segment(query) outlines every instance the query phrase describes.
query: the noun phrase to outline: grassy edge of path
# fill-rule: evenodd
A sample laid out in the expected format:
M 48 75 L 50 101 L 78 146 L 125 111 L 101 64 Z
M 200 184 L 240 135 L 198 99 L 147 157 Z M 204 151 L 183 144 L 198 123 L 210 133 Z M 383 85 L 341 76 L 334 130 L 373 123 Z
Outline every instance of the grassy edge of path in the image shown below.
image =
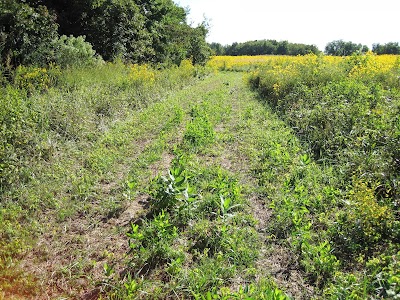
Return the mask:
M 49 297 L 86 297 L 99 295 L 105 292 L 112 298 L 129 298 L 170 297 L 182 295 L 200 298 L 210 293 L 219 298 L 244 295 L 255 297 L 269 293 L 284 297 L 277 286 L 296 298 L 308 298 L 315 294 L 305 277 L 305 265 L 299 263 L 298 254 L 288 246 L 292 237 L 272 235 L 290 219 L 305 217 L 304 211 L 294 209 L 292 215 L 287 216 L 273 213 L 271 209 L 286 199 L 298 197 L 299 191 L 287 189 L 287 183 L 292 178 L 312 179 L 307 190 L 320 184 L 321 170 L 309 160 L 291 130 L 270 111 L 263 106 L 244 84 L 240 73 L 220 73 L 172 95 L 162 101 L 136 112 L 115 124 L 85 153 L 78 151 L 63 156 L 48 170 L 49 181 L 29 188 L 36 189 L 38 198 L 44 186 L 60 185 L 64 180 L 64 186 L 58 190 L 54 208 L 46 212 L 41 220 L 42 234 L 35 246 L 23 260 L 21 265 L 26 272 L 32 274 L 39 285 L 35 298 L 42 299 Z M 167 169 L 181 168 L 177 163 L 180 156 L 184 157 L 185 180 L 196 191 L 198 216 L 188 216 L 185 224 L 175 223 L 174 209 L 168 207 L 158 211 L 151 202 L 157 200 L 157 181 L 159 172 L 168 177 Z M 142 244 L 138 249 L 128 245 L 135 240 L 130 223 L 140 224 L 143 234 L 152 234 L 147 229 L 154 225 L 154 219 L 160 226 L 168 220 L 172 222 L 171 230 L 178 230 L 166 234 L 161 241 L 169 243 L 165 257 L 146 258 L 144 265 L 157 261 L 145 274 L 139 273 L 143 268 L 143 257 L 132 255 L 132 249 L 146 251 L 147 246 Z M 68 167 L 68 173 L 56 173 Z M 184 187 L 175 196 L 181 198 Z M 131 227 L 130 237 L 125 236 Z

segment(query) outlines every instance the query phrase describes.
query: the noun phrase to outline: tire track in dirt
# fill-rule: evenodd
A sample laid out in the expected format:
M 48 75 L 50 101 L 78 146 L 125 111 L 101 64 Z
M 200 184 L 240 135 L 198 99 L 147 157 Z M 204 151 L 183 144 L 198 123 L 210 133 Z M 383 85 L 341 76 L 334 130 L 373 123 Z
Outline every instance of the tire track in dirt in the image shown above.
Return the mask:
M 267 118 L 278 118 L 270 112 L 257 100 L 257 96 L 246 87 L 242 78 L 242 74 L 229 74 L 224 81 L 230 88 L 230 98 L 231 112 L 229 118 L 223 123 L 218 125 L 216 129 L 219 139 L 216 152 L 220 151 L 220 156 L 206 157 L 207 164 L 216 164 L 229 171 L 238 175 L 245 191 L 245 195 L 248 200 L 253 216 L 258 223 L 256 227 L 263 245 L 260 251 L 260 255 L 256 264 L 257 272 L 257 280 L 264 278 L 273 278 L 277 285 L 289 295 L 297 299 L 310 299 L 313 294 L 313 288 L 307 284 L 303 274 L 298 265 L 293 252 L 268 237 L 267 229 L 273 217 L 273 213 L 269 205 L 269 195 L 265 195 L 254 174 L 253 169 L 257 162 L 257 155 L 263 151 L 264 144 L 261 139 L 271 137 L 267 132 L 276 130 L 274 126 L 270 126 L 273 122 Z M 235 285 L 242 286 L 247 282 L 240 282 L 240 278 L 236 280 Z
M 157 159 L 146 166 L 142 166 L 146 174 L 141 180 L 147 181 L 168 169 L 174 156 L 172 154 L 174 146 L 181 143 L 184 130 L 189 117 L 189 109 L 194 103 L 202 101 L 202 93 L 215 89 L 214 79 L 210 78 L 170 95 L 168 99 L 150 106 L 140 113 L 145 114 L 155 106 L 164 107 L 166 113 L 154 117 L 152 122 L 159 122 L 147 134 L 145 129 L 141 130 L 146 136 L 131 136 L 129 150 L 121 148 L 121 155 L 124 159 L 119 159 L 112 175 L 108 179 L 101 178 L 94 186 L 94 190 L 90 205 L 90 212 L 81 211 L 63 221 L 57 220 L 55 211 L 47 214 L 41 235 L 33 248 L 22 260 L 20 266 L 26 274 L 30 274 L 37 278 L 40 291 L 34 299 L 38 300 L 65 297 L 73 299 L 97 299 L 102 292 L 101 283 L 105 281 L 104 268 L 105 263 L 114 267 L 116 273 L 122 272 L 126 263 L 126 254 L 129 249 L 126 233 L 130 222 L 140 216 L 143 211 L 142 203 L 146 202 L 148 195 L 138 190 L 130 201 L 123 196 L 126 191 L 125 183 L 129 175 L 132 162 L 139 159 L 150 148 L 160 141 L 161 135 L 165 145 L 162 152 Z M 169 114 L 173 114 L 172 110 L 177 107 L 181 108 L 184 113 L 184 119 L 177 126 L 172 126 L 166 131 L 162 123 L 167 123 Z M 106 197 L 112 201 L 120 201 L 121 205 L 110 215 L 106 215 L 102 212 L 101 203 Z M 127 124 L 131 122 L 139 122 L 139 117 L 135 120 L 128 119 L 120 121 Z M 116 129 L 125 130 L 124 124 Z M 145 123 L 138 126 L 146 126 Z M 126 156 L 129 151 L 130 155 Z

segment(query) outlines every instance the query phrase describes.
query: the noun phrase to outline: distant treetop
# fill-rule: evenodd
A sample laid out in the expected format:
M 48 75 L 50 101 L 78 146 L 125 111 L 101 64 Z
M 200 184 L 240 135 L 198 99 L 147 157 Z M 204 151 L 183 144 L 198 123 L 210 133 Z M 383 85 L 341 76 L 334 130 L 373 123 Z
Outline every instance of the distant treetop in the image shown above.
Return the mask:
M 230 45 L 223 46 L 218 43 L 211 43 L 210 46 L 216 55 L 228 55 L 232 56 L 247 55 L 305 55 L 311 53 L 317 54 L 320 53 L 319 49 L 314 45 L 310 45 L 295 43 L 290 43 L 287 41 L 265 40 L 257 40 L 241 43 L 234 43 Z

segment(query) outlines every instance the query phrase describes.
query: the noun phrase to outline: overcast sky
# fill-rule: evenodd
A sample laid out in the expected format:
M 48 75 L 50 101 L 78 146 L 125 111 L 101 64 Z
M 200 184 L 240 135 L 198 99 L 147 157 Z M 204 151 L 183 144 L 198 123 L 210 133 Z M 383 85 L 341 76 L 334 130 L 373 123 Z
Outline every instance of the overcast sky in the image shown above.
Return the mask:
M 174 0 L 179 6 L 191 8 L 188 21 L 196 25 L 206 18 L 210 25 L 210 31 L 207 42 L 218 42 L 224 45 L 252 40 L 268 39 L 285 40 L 295 43 L 315 44 L 323 51 L 328 42 L 341 39 L 358 43 L 364 44 L 371 48 L 373 43 L 400 42 L 400 0 L 336 0 L 332 1 L 320 0 L 215 0 Z

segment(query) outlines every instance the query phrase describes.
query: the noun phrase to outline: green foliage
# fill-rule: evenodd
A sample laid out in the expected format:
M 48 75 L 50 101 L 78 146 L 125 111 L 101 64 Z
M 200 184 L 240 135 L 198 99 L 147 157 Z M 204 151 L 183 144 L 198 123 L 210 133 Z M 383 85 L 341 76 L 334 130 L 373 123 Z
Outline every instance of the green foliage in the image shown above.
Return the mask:
M 398 271 L 400 267 L 400 263 L 399 259 L 400 255 L 400 252 L 394 252 L 397 250 L 389 248 L 389 251 L 380 255 L 377 257 L 370 260 L 366 263 L 367 269 L 371 275 L 370 274 L 369 278 L 372 282 L 372 286 L 370 288 L 374 288 L 374 292 L 380 297 L 397 299 L 400 295 L 400 275 Z
M 79 66 L 82 67 L 94 65 L 101 62 L 101 58 L 95 56 L 96 52 L 92 49 L 92 45 L 85 41 L 85 38 L 82 36 L 76 37 L 70 36 L 68 37 L 64 35 L 53 41 L 53 45 L 52 45 L 54 56 L 53 62 L 57 65 L 63 67 Z
M 248 55 L 294 55 L 292 56 L 300 55 L 304 55 L 312 53 L 317 54 L 320 52 L 315 45 L 308 45 L 304 44 L 290 43 L 287 41 L 265 40 L 257 40 L 255 41 L 250 41 L 242 43 L 233 43 L 232 45 L 224 46 L 217 44 L 211 44 L 211 49 L 215 50 L 217 55 L 229 55 L 233 56 Z
M 81 24 L 88 40 L 102 57 L 107 60 L 112 60 L 118 58 L 132 62 L 138 62 L 143 61 L 146 56 L 155 55 L 155 51 L 151 47 L 151 33 L 145 29 L 146 21 L 146 17 L 140 12 L 140 6 L 133 1 L 105 0 L 107 1 L 89 1 L 90 4 L 84 8 L 87 15 L 85 22 L 88 25 Z
M 131 267 L 138 271 L 145 272 L 144 268 L 145 266 L 148 270 L 160 264 L 167 263 L 175 254 L 171 246 L 171 244 L 178 234 L 177 228 L 171 224 L 169 220 L 170 218 L 168 214 L 163 211 L 161 211 L 154 219 L 145 223 L 141 226 L 135 224 L 131 224 L 131 230 L 128 234 L 129 240 L 130 253 L 132 256 L 130 263 Z
M 258 255 L 258 248 L 259 240 L 257 232 L 249 222 L 249 216 L 243 212 L 244 208 L 240 187 L 235 179 L 225 171 L 218 167 L 208 168 L 201 168 L 198 173 L 189 168 L 194 164 L 186 153 L 192 151 L 183 147 L 174 151 L 179 154 L 172 162 L 167 176 L 157 176 L 151 183 L 149 187 L 149 211 L 142 221 L 131 225 L 131 231 L 129 232 L 131 252 L 130 273 L 145 276 L 144 283 L 140 285 L 141 290 L 147 290 L 146 283 L 154 277 L 150 274 L 165 274 L 167 284 L 157 297 L 164 298 L 170 295 L 180 295 L 185 298 L 194 295 L 200 295 L 210 290 L 216 290 L 223 286 L 238 272 L 252 266 Z M 192 110 L 191 115 L 195 118 L 200 117 L 199 110 Z M 198 189 L 203 190 L 204 196 L 193 192 Z M 139 296 L 139 292 L 134 292 L 133 296 Z
M 161 1 L 135 1 L 131 0 L 125 1 L 116 0 L 60 1 L 56 3 L 52 1 L 44 0 L 42 1 L 27 1 L 35 9 L 39 9 L 39 2 L 56 14 L 60 34 L 73 37 L 85 36 L 95 51 L 108 61 L 118 59 L 133 63 L 150 63 L 166 65 L 174 64 L 178 65 L 186 58 L 197 64 L 203 64 L 209 55 L 209 49 L 205 41 L 206 28 L 203 24 L 193 28 L 186 23 L 186 11 L 171 0 Z M 74 45 L 72 50 L 70 46 L 71 42 L 61 40 L 55 42 L 56 60 L 61 60 L 63 64 L 69 64 L 76 60 L 83 60 L 82 55 L 91 60 L 90 49 L 80 41 L 81 46 Z M 69 63 L 64 60 L 73 53 L 79 57 L 70 59 Z M 62 53 L 57 55 L 57 50 L 61 48 Z M 78 54 L 75 48 L 81 49 Z
M 38 159 L 37 150 L 37 124 L 39 117 L 38 113 L 31 108 L 31 100 L 27 98 L 26 93 L 9 86 L 1 89 L 0 98 L 0 187 L 0 194 L 7 191 L 10 186 L 19 182 L 26 182 L 30 176 L 28 166 L 31 159 Z
M 63 70 L 56 66 L 45 68 L 30 66 L 19 66 L 15 71 L 14 81 L 0 88 L 0 279 L 0 299 L 4 294 L 7 299 L 15 292 L 25 298 L 35 297 L 33 285 L 39 290 L 39 286 L 27 272 L 21 272 L 18 263 L 36 240 L 37 236 L 49 228 L 72 219 L 88 217 L 109 219 L 118 217 L 125 206 L 126 199 L 121 190 L 122 183 L 115 181 L 115 188 L 108 184 L 110 178 L 119 178 L 121 174 L 113 176 L 123 160 L 140 152 L 140 161 L 137 172 L 147 173 L 148 165 L 158 160 L 167 146 L 167 140 L 183 120 L 184 110 L 176 104 L 169 106 L 159 101 L 172 91 L 178 90 L 195 80 L 194 66 L 156 71 L 149 67 L 138 68 L 132 85 L 131 66 L 107 63 L 83 68 L 73 66 Z M 150 139 L 158 134 L 162 135 L 142 151 L 138 150 L 142 138 Z M 57 240 L 62 235 L 55 231 L 54 236 Z M 141 179 L 135 177 L 136 183 Z
M 207 30 L 205 23 L 193 28 L 186 23 L 186 11 L 171 0 L 163 1 L 124 1 L 116 0 L 60 1 L 56 3 L 52 1 L 29 1 L 19 2 L 15 0 L 5 0 L 0 3 L 0 41 L 1 65 L 10 70 L 21 64 L 31 64 L 43 66 L 53 61 L 61 66 L 96 64 L 99 59 L 95 57 L 95 51 L 107 61 L 119 59 L 133 63 L 150 63 L 166 65 L 179 65 L 182 60 L 189 59 L 195 64 L 200 64 L 204 65 L 210 54 L 209 48 L 205 41 Z M 63 35 L 58 37 L 58 32 Z
M 343 56 L 347 56 L 358 52 L 362 53 L 366 53 L 369 50 L 367 46 L 359 44 L 356 44 L 352 42 L 346 42 L 342 40 L 336 40 L 327 44 L 325 48 L 325 53 L 328 55 Z
M 201 24 L 192 30 L 189 40 L 189 45 L 186 57 L 190 58 L 193 64 L 195 65 L 199 64 L 204 66 L 208 59 L 211 53 L 210 49 L 208 45 L 205 40 L 208 31 L 205 24 Z
M 51 57 L 51 49 L 52 42 L 57 36 L 57 31 L 58 27 L 53 14 L 51 14 L 45 6 L 40 5 L 34 8 L 23 2 L 14 0 L 5 0 L 0 2 L 0 42 L 1 64 L 7 68 L 12 68 L 22 64 L 33 64 L 42 66 L 48 63 L 48 57 Z
M 335 272 L 339 268 L 340 263 L 333 253 L 332 255 L 333 250 L 328 242 L 325 241 L 317 245 L 312 245 L 307 242 L 303 242 L 301 246 L 302 257 L 301 262 L 302 265 L 305 269 L 311 280 L 316 283 L 317 286 L 321 286 L 325 283 L 329 281 L 329 279 Z
M 391 269 L 380 266 L 373 270 L 374 263 L 380 261 L 387 253 L 398 253 L 399 223 L 396 218 L 398 211 L 398 150 L 399 138 L 397 131 L 399 99 L 398 85 L 393 79 L 398 73 L 397 64 L 385 68 L 381 60 L 370 52 L 364 55 L 357 53 L 331 64 L 334 58 L 319 58 L 307 57 L 301 62 L 288 61 L 267 65 L 250 75 L 249 82 L 260 94 L 263 100 L 291 126 L 311 156 L 283 150 L 279 146 L 266 142 L 266 152 L 258 155 L 259 163 L 254 170 L 260 182 L 277 195 L 271 204 L 274 219 L 267 231 L 275 238 L 283 240 L 295 249 L 299 263 L 306 273 L 309 280 L 323 291 L 323 297 L 331 299 L 364 299 L 370 297 L 396 297 L 397 277 L 392 275 Z M 279 174 L 284 174 L 284 180 L 279 180 Z M 274 182 L 279 188 L 270 188 Z M 311 159 L 317 160 L 316 166 Z
M 30 95 L 36 92 L 44 92 L 48 90 L 48 89 L 57 85 L 61 72 L 59 67 L 52 65 L 48 68 L 44 68 L 29 66 L 25 66 L 19 65 L 15 71 L 14 76 L 14 81 L 13 83 L 18 89 L 26 91 Z
M 399 254 L 394 248 L 390 247 L 386 252 L 373 258 L 369 259 L 366 263 L 366 272 L 362 272 L 347 273 L 337 272 L 332 283 L 326 289 L 323 296 L 327 299 L 364 299 L 370 297 L 386 299 L 397 299 L 400 294 L 400 280 L 398 272 L 399 264 L 398 258 Z
M 399 225 L 395 223 L 395 219 L 389 207 L 385 205 L 377 203 L 374 193 L 374 190 L 370 188 L 364 182 L 357 182 L 353 184 L 353 189 L 349 193 L 349 199 L 344 210 L 338 214 L 336 224 L 332 229 L 332 234 L 336 247 L 336 252 L 340 253 L 343 257 L 347 257 L 351 253 L 363 253 L 368 254 L 378 244 L 384 240 L 393 238 L 391 235 L 394 226 Z
M 195 193 L 194 188 L 189 186 L 187 172 L 179 160 L 176 160 L 172 168 L 168 172 L 168 177 L 160 176 L 154 179 L 151 188 L 151 193 L 152 199 L 150 205 L 151 213 L 157 213 L 162 210 L 173 211 L 177 221 L 181 224 L 185 225 L 188 219 L 191 215 L 198 196 Z
M 398 42 L 388 42 L 390 43 L 382 44 L 384 45 L 377 43 L 378 44 L 373 44 L 372 49 L 373 52 L 379 55 L 382 54 L 396 54 L 396 55 L 400 54 L 400 46 Z
M 254 300 L 258 299 L 263 300 L 289 300 L 290 298 L 283 292 L 277 288 L 270 284 L 260 283 L 256 284 L 251 284 L 244 287 L 240 287 L 238 291 L 233 292 L 229 289 L 225 288 L 220 289 L 218 292 L 208 292 L 202 295 L 195 295 L 195 300 L 210 300 L 214 299 L 223 300 L 237 299 Z
M 258 244 L 258 238 L 254 228 L 241 228 L 235 224 L 235 220 L 225 220 L 223 217 L 212 221 L 206 220 L 197 222 L 189 232 L 193 244 L 191 248 L 192 253 L 203 253 L 205 250 L 210 257 L 218 254 L 223 255 L 224 259 L 231 265 L 240 266 L 250 266 L 258 256 L 258 252 L 253 246 Z
M 196 149 L 200 147 L 203 147 L 213 142 L 215 134 L 212 124 L 211 124 L 207 115 L 205 111 L 200 107 L 193 107 L 190 113 L 191 117 L 191 121 L 187 126 L 184 136 L 184 141 L 190 146 Z

